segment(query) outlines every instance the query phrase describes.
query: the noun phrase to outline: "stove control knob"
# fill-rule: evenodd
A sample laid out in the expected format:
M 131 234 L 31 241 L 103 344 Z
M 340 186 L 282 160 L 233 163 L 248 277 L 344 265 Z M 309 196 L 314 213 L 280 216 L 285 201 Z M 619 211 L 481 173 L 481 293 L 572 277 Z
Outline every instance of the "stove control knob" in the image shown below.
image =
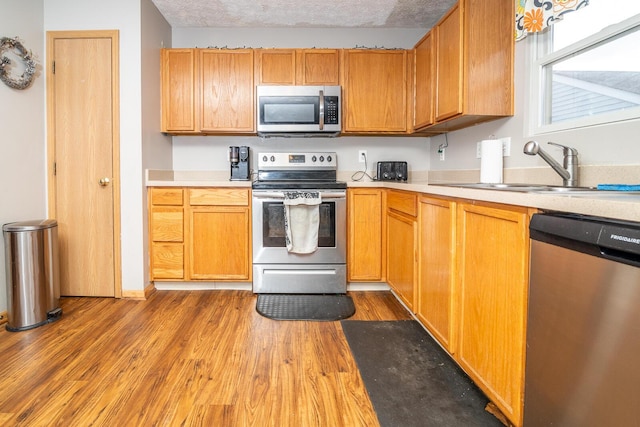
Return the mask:
M 262 162 L 267 162 L 268 159 L 267 156 L 263 156 L 262 160 L 264 161 Z
M 275 156 L 272 155 L 270 158 L 270 160 L 271 162 L 275 162 Z
M 328 156 L 327 159 L 328 162 L 331 162 L 332 161 L 332 157 L 330 156 Z
M 324 156 L 320 156 L 319 160 L 321 161 L 319 162 L 324 162 L 325 158 L 324 160 Z
M 312 162 L 314 162 L 314 164 L 317 160 L 317 158 L 314 154 L 312 157 Z

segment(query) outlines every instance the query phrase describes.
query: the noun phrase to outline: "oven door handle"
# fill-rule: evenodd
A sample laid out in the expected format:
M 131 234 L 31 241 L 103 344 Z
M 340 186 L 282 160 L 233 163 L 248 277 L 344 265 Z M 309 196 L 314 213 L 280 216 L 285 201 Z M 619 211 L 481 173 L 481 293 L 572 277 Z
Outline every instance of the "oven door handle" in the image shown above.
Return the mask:
M 252 196 L 257 199 L 273 199 L 284 200 L 284 192 L 276 192 L 268 191 L 270 192 L 261 193 L 254 191 L 253 192 Z M 320 192 L 321 200 L 330 199 L 346 199 L 346 192 Z

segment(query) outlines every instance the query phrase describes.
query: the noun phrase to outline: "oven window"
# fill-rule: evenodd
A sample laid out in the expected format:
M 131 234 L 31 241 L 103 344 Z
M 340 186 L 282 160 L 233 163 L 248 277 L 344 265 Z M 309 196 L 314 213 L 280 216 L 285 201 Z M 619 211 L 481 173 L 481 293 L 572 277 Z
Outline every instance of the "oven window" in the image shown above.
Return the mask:
M 263 202 L 263 247 L 286 247 L 285 239 L 284 220 L 284 204 L 281 202 Z M 336 242 L 335 229 L 335 202 L 324 202 L 319 205 L 319 219 L 318 242 L 318 247 L 335 247 Z

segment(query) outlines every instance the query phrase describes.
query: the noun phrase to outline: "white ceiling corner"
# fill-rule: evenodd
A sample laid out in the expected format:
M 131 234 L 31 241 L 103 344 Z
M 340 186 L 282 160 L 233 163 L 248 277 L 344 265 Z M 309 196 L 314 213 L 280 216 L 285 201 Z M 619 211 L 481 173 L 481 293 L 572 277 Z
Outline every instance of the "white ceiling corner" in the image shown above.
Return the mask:
M 172 27 L 236 27 L 277 28 L 314 27 L 337 28 L 431 28 L 457 0 L 325 0 L 321 1 L 313 0 L 151 0 Z

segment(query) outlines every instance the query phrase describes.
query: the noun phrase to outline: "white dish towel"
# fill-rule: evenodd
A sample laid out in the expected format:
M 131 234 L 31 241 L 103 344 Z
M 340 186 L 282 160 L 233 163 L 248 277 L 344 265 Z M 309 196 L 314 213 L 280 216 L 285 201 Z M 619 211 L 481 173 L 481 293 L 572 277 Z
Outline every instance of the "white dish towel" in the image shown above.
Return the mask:
M 319 192 L 309 191 L 284 191 L 285 226 L 286 242 L 288 252 L 302 254 L 306 254 L 316 252 L 318 245 L 319 213 L 319 206 L 321 203 L 321 197 Z

